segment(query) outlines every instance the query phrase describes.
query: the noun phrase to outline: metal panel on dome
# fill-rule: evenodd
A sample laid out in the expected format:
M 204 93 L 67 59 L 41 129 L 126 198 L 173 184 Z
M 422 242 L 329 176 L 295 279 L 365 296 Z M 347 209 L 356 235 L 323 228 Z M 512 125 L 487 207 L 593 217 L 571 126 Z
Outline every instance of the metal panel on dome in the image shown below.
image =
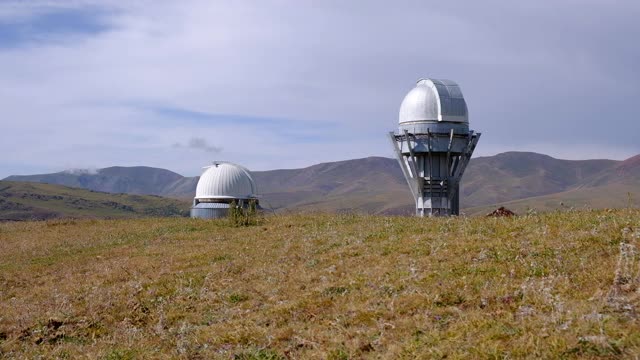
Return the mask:
M 460 87 L 454 82 L 449 80 L 427 79 L 422 79 L 417 82 L 416 87 L 409 92 L 405 97 L 400 107 L 399 120 L 400 123 L 430 122 L 447 122 L 468 123 L 468 110 Z
M 438 121 L 439 117 L 440 109 L 437 93 L 426 86 L 421 85 L 414 88 L 406 95 L 401 105 L 399 115 L 400 123 L 423 121 Z
M 250 181 L 252 189 L 251 195 L 252 194 L 255 196 L 258 192 L 257 187 L 253 178 L 250 171 L 245 167 L 240 165 L 234 164 L 235 165 L 242 169 L 250 180 Z
M 464 99 L 464 98 L 461 91 L 459 86 L 457 85 L 450 85 L 446 86 L 449 96 L 449 97 L 459 99 Z
M 459 85 L 455 82 L 451 80 L 445 79 L 426 79 L 424 80 L 429 80 L 435 83 L 437 82 L 438 83 L 447 86 L 457 86 Z
M 440 121 L 467 122 L 467 108 L 461 91 L 458 85 L 451 81 L 439 81 L 435 80 L 434 84 L 437 90 L 441 106 L 440 115 Z
M 256 186 L 248 170 L 238 165 L 226 162 L 218 162 L 211 166 L 206 167 L 196 187 L 196 198 L 250 198 L 256 196 Z

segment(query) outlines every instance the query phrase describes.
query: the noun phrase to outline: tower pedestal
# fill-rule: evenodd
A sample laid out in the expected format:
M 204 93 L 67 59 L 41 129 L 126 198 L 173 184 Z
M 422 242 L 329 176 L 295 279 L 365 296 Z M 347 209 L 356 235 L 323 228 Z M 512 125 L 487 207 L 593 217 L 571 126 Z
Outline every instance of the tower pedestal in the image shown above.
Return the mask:
M 390 140 L 395 150 L 396 156 L 415 200 L 417 216 L 440 216 L 459 215 L 459 193 L 460 181 L 481 134 L 469 131 L 465 134 L 456 133 L 452 128 L 448 133 L 433 133 L 429 131 L 425 134 L 412 134 L 405 129 L 402 134 L 389 133 Z

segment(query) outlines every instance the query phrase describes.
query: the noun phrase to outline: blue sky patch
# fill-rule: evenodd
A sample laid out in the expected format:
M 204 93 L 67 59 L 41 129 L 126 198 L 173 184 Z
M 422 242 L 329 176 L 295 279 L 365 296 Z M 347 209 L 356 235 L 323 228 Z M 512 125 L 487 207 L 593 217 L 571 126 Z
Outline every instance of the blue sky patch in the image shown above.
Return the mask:
M 14 20 L 0 19 L 0 48 L 15 47 L 26 45 L 33 43 L 42 43 L 52 41 L 68 39 L 69 36 L 78 35 L 94 35 L 108 30 L 111 28 L 107 18 L 108 13 L 103 9 L 96 7 L 82 7 L 84 8 L 66 9 L 54 9 L 50 11 L 45 11 L 31 16 Z

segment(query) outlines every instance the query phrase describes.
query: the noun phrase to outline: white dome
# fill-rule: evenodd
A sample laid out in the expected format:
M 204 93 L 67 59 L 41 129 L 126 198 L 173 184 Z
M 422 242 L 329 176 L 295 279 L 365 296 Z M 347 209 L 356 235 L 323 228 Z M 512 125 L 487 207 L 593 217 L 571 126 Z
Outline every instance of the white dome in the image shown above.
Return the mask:
M 231 198 L 244 199 L 256 197 L 257 193 L 256 187 L 253 179 L 249 171 L 243 167 L 232 163 L 224 162 L 218 162 L 213 165 L 206 167 L 198 182 L 196 189 L 196 199 L 220 199 Z
M 422 79 L 417 82 L 416 87 L 411 90 L 405 97 L 401 105 L 399 115 L 399 123 L 424 122 L 433 122 L 438 121 L 468 123 L 468 115 L 466 103 L 459 87 L 455 82 L 448 80 Z

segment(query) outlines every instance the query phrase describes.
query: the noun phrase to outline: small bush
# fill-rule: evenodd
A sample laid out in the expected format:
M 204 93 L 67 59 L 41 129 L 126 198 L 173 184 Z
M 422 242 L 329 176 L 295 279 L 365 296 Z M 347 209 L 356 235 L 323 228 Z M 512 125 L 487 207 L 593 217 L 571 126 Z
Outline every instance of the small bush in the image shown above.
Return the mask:
M 233 303 L 233 304 L 242 302 L 248 300 L 249 298 L 248 296 L 244 294 L 240 294 L 234 293 L 229 296 L 229 302 Z
M 456 306 L 463 304 L 465 301 L 465 297 L 460 294 L 453 292 L 446 292 L 439 295 L 435 299 L 434 304 L 439 307 Z
M 110 351 L 103 357 L 103 359 L 108 360 L 124 360 L 135 359 L 137 355 L 133 352 L 129 350 L 114 349 Z
M 247 208 L 244 208 L 234 201 L 230 203 L 228 215 L 229 224 L 233 227 L 238 227 L 256 225 L 258 224 L 258 219 L 257 204 L 256 200 L 251 199 L 249 202 Z
M 333 360 L 347 360 L 350 358 L 348 353 L 345 349 L 341 348 L 339 349 L 335 349 L 329 353 L 328 358 L 328 359 Z
M 281 360 L 286 359 L 277 353 L 270 350 L 261 349 L 253 352 L 247 352 L 234 355 L 233 359 L 238 360 Z
M 348 292 L 348 288 L 344 287 L 329 287 L 323 291 L 323 294 L 327 296 L 333 296 L 344 295 Z

